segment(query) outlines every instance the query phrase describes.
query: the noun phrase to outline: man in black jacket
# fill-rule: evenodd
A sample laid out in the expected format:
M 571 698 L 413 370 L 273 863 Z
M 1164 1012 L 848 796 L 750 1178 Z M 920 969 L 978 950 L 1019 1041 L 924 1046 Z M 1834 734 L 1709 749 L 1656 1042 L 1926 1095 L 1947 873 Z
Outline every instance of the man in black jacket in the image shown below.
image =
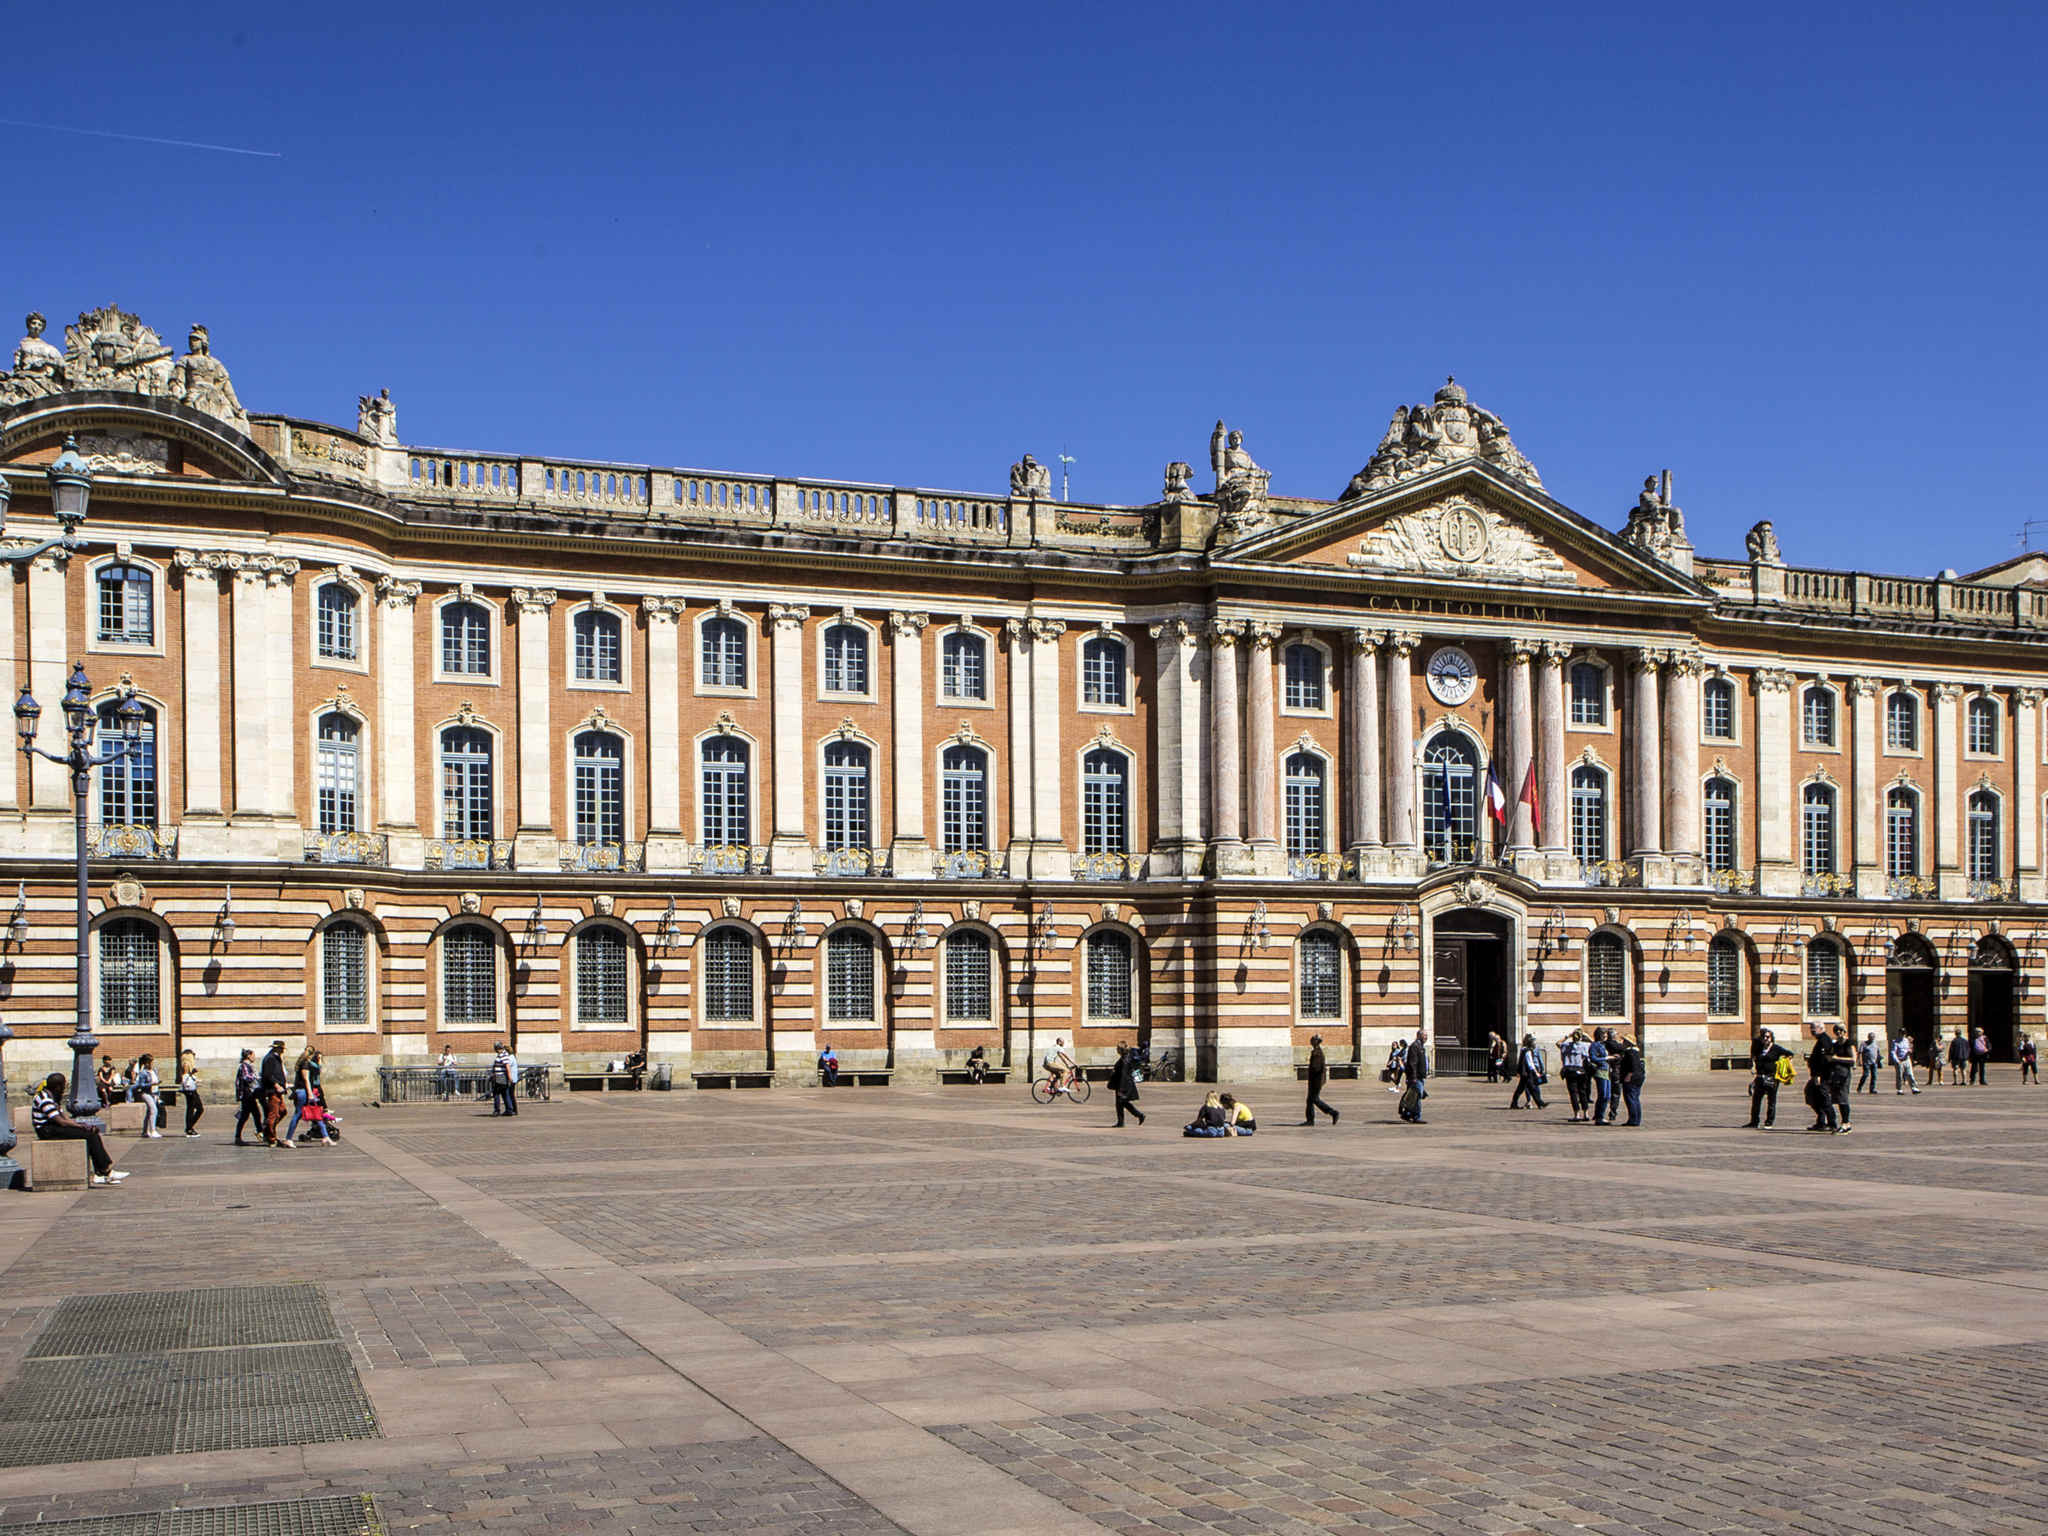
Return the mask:
M 1832 1036 L 1825 1041 L 1829 1052 L 1829 1067 L 1823 1085 L 1839 1122 L 1839 1130 L 1846 1133 L 1850 1130 L 1851 1106 L 1850 1091 L 1857 1064 L 1856 1044 L 1842 1023 L 1832 1026 Z
M 1308 1064 L 1307 1097 L 1304 1125 L 1313 1127 L 1317 1122 L 1315 1118 L 1318 1108 L 1327 1114 L 1333 1126 L 1339 1120 L 1339 1112 L 1325 1103 L 1321 1096 L 1328 1081 L 1328 1069 L 1321 1035 L 1311 1036 L 1311 1051 Z
M 274 1147 L 278 1145 L 277 1128 L 284 1115 L 290 1088 L 290 1074 L 284 1062 L 285 1043 L 276 1039 L 260 1065 L 258 1087 L 264 1109 L 262 1127 L 265 1144 Z
M 1135 1105 L 1139 1096 L 1134 1058 L 1127 1044 L 1120 1041 L 1116 1048 L 1116 1059 L 1111 1071 L 1108 1082 L 1115 1099 L 1117 1128 L 1124 1128 L 1126 1112 L 1135 1116 L 1139 1124 L 1143 1125 L 1146 1117 Z
M 1422 1103 L 1429 1093 L 1426 1086 L 1429 1070 L 1424 1027 L 1419 1026 L 1415 1036 L 1407 1045 L 1404 1062 L 1408 1085 L 1398 1103 L 1398 1112 L 1401 1118 L 1415 1124 L 1425 1124 L 1422 1113 Z
M 1637 1127 L 1641 1125 L 1641 1088 L 1645 1075 L 1645 1058 L 1641 1047 L 1633 1036 L 1615 1036 L 1617 1043 L 1612 1049 L 1616 1054 L 1615 1067 L 1621 1099 L 1627 1110 L 1626 1126 Z
M 1752 1108 L 1748 1128 L 1769 1128 L 1774 1124 L 1777 1094 L 1780 1084 L 1776 1072 L 1777 1061 L 1791 1057 L 1791 1052 L 1775 1042 L 1773 1032 L 1762 1028 L 1754 1038 L 1751 1056 L 1753 1077 L 1750 1089 Z

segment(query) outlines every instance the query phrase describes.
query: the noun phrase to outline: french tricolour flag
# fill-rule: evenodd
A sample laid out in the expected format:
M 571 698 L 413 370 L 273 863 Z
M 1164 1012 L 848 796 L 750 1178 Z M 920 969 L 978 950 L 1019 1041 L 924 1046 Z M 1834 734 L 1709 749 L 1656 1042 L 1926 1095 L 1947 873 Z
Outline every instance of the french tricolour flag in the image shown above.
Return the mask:
M 1486 791 L 1488 811 L 1493 820 L 1500 826 L 1505 827 L 1507 820 L 1507 798 L 1493 767 L 1490 763 L 1487 770 Z

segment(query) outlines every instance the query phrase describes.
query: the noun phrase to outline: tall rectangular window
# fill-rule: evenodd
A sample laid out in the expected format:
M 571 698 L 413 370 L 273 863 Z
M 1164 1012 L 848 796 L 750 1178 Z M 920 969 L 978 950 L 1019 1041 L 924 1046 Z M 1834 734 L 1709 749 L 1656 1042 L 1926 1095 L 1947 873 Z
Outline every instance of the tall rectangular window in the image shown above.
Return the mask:
M 1132 954 L 1129 937 L 1116 931 L 1104 930 L 1089 935 L 1086 944 L 1085 978 L 1086 1016 L 1092 1019 L 1127 1020 L 1133 1017 Z
M 1802 696 L 1802 727 L 1804 744 L 1809 748 L 1832 749 L 1837 745 L 1835 696 L 1826 686 L 1818 684 L 1807 687 Z
M 875 951 L 872 939 L 865 933 L 856 929 L 841 929 L 832 933 L 827 940 L 827 1021 L 847 1023 L 868 1022 L 875 1018 Z
M 358 658 L 357 625 L 358 600 L 355 593 L 337 579 L 319 587 L 316 612 L 317 646 L 321 658 L 352 661 Z
M 1833 792 L 1823 785 L 1810 785 L 1804 791 L 1802 801 L 1802 872 L 1807 875 L 1832 875 L 1836 872 L 1834 827 L 1835 805 Z
M 1967 878 L 1975 883 L 1999 880 L 2001 866 L 1999 840 L 1998 801 L 1991 792 L 1979 791 L 1971 795 L 1967 803 Z
M 749 1022 L 754 1018 L 754 947 L 750 936 L 741 928 L 724 927 L 711 930 L 704 938 L 704 1007 L 707 1020 L 726 1023 Z
M 366 932 L 355 923 L 337 922 L 322 932 L 322 1023 L 325 1028 L 361 1028 L 368 1024 L 368 982 Z
M 1834 944 L 1822 939 L 1813 939 L 1807 947 L 1807 1013 L 1823 1017 L 1835 1017 L 1841 1014 L 1841 957 Z
M 1099 748 L 1084 757 L 1082 821 L 1083 853 L 1127 853 L 1127 761 L 1121 753 Z
M 1710 1015 L 1721 1017 L 1739 1016 L 1741 1010 L 1740 983 L 1740 949 L 1734 941 L 1718 937 L 1710 944 L 1708 952 L 1707 1010 Z
M 1286 649 L 1284 660 L 1286 706 L 1293 709 L 1320 710 L 1325 707 L 1325 674 L 1323 653 L 1314 646 L 1305 642 L 1297 642 Z
M 1304 1018 L 1335 1019 L 1342 1016 L 1342 958 L 1339 942 L 1333 934 L 1322 930 L 1313 930 L 1303 936 L 1299 945 L 1299 984 L 1301 1013 Z
M 986 660 L 986 645 L 982 637 L 964 632 L 955 632 L 945 635 L 942 646 L 942 695 L 948 699 L 980 701 L 987 699 Z
M 1324 853 L 1326 844 L 1326 825 L 1324 783 L 1324 765 L 1322 759 L 1308 752 L 1296 752 L 1287 759 L 1285 771 L 1284 804 L 1286 853 L 1294 858 Z
M 320 834 L 360 830 L 359 792 L 360 780 L 359 732 L 353 720 L 335 710 L 320 717 L 316 750 L 317 799 L 316 814 Z
M 739 619 L 721 615 L 708 618 L 702 623 L 699 632 L 702 687 L 741 690 L 747 686 L 746 627 Z
M 578 734 L 574 744 L 574 836 L 578 846 L 620 846 L 624 840 L 623 749 L 622 739 L 607 732 L 591 731 Z
M 1121 640 L 1099 635 L 1086 639 L 1082 647 L 1084 704 L 1122 706 L 1126 703 L 1125 678 L 1125 648 Z
M 451 728 L 442 735 L 442 836 L 451 840 L 489 841 L 494 835 L 491 745 L 486 733 L 472 728 Z
M 1589 662 L 1581 662 L 1570 666 L 1569 673 L 1570 717 L 1573 726 L 1603 726 L 1607 723 L 1606 674 L 1605 667 Z
M 1733 870 L 1736 866 L 1735 817 L 1735 786 L 1731 780 L 1717 776 L 1705 784 L 1702 804 L 1703 824 L 1703 855 L 1708 868 L 1717 871 Z
M 584 930 L 576 936 L 576 1015 L 578 1024 L 620 1026 L 629 1023 L 629 949 L 625 937 L 616 930 L 599 927 Z
M 477 924 L 454 927 L 443 936 L 443 1023 L 451 1027 L 490 1025 L 497 1021 L 496 939 L 490 931 Z
M 1574 856 L 1583 866 L 1602 863 L 1607 857 L 1606 775 L 1597 768 L 1582 766 L 1573 770 L 1570 794 L 1570 826 Z
M 1889 879 L 1911 879 L 1918 874 L 1917 797 L 1910 789 L 1893 788 L 1887 793 L 1885 819 L 1886 872 Z
M 158 813 L 155 747 L 156 711 L 144 708 L 140 738 L 135 746 L 100 770 L 99 783 L 100 821 L 109 826 L 156 826 Z M 121 740 L 115 702 L 110 700 L 98 709 L 98 735 L 103 742 Z
M 577 613 L 574 623 L 574 674 L 577 681 L 618 684 L 622 679 L 622 648 L 621 625 L 615 616 L 594 610 Z
M 823 690 L 828 693 L 866 694 L 868 690 L 868 656 L 866 632 L 853 624 L 841 623 L 828 628 L 824 635 Z
M 941 761 L 941 818 L 942 852 L 949 853 L 986 850 L 988 836 L 986 755 L 978 749 L 964 746 L 948 747 Z
M 1620 938 L 1613 933 L 1598 933 L 1588 941 L 1586 949 L 1586 1001 L 1588 1017 L 1596 1018 L 1621 1018 L 1626 1014 L 1626 956 Z
M 1710 678 L 1705 683 L 1702 694 L 1702 733 L 1705 738 L 1716 740 L 1732 740 L 1734 735 L 1734 685 L 1725 678 Z
M 148 570 L 138 566 L 117 563 L 101 567 L 97 576 L 98 598 L 98 620 L 97 639 L 103 644 L 146 645 L 153 643 L 153 578 Z
M 985 934 L 971 929 L 964 929 L 946 936 L 945 995 L 945 1016 L 951 1020 L 975 1023 L 991 1021 L 993 1017 L 992 955 L 990 943 Z
M 159 944 L 156 929 L 142 919 L 118 919 L 105 925 L 99 932 L 100 984 L 100 1023 L 109 1029 L 154 1030 L 160 1026 Z
M 829 850 L 868 849 L 870 845 L 869 749 L 856 743 L 834 742 L 826 747 L 824 762 L 824 846 Z
M 1886 719 L 1887 747 L 1894 751 L 1917 752 L 1919 748 L 1919 707 L 1917 697 L 1900 689 L 1888 695 L 1886 701 Z
M 716 737 L 706 740 L 702 748 L 701 801 L 702 836 L 706 846 L 751 846 L 748 783 L 749 752 L 746 744 L 733 737 Z

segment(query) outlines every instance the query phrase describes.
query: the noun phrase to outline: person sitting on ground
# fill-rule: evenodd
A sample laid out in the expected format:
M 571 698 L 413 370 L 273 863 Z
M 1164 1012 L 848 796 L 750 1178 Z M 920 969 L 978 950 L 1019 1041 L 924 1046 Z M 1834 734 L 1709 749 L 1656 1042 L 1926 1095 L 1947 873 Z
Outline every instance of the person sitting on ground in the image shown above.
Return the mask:
M 1201 1137 L 1222 1137 L 1228 1135 L 1227 1116 L 1218 1093 L 1210 1092 L 1195 1119 L 1184 1128 L 1184 1136 Z
M 1230 1135 L 1247 1136 L 1256 1133 L 1257 1124 L 1253 1110 L 1249 1104 L 1237 1099 L 1229 1092 L 1220 1095 L 1220 1105 L 1225 1112 L 1226 1128 Z
M 126 1180 L 127 1171 L 115 1170 L 100 1131 L 93 1126 L 68 1118 L 60 1108 L 67 1081 L 62 1073 L 51 1073 L 31 1098 L 31 1122 L 35 1137 L 44 1140 L 85 1140 L 90 1169 L 89 1184 L 103 1186 Z
M 1067 1053 L 1063 1037 L 1056 1037 L 1054 1044 L 1044 1053 L 1043 1064 L 1051 1082 L 1052 1091 L 1058 1093 L 1069 1093 L 1067 1085 L 1076 1065 Z
M 839 1071 L 839 1061 L 833 1048 L 828 1045 L 821 1053 L 818 1059 L 818 1066 L 824 1086 L 837 1086 Z
M 971 1083 L 980 1084 L 985 1081 L 988 1069 L 988 1061 L 984 1047 L 977 1045 L 972 1049 L 966 1063 L 966 1069 Z

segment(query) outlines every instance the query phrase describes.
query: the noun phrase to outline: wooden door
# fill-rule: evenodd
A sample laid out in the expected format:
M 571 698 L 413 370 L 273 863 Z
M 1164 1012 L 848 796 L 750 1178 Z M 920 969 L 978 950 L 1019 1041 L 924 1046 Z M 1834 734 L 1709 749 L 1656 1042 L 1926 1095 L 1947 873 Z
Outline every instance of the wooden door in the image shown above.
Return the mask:
M 1440 936 L 1435 937 L 1433 953 L 1433 1015 L 1431 1033 L 1438 1051 L 1446 1045 L 1461 1046 L 1465 1043 L 1469 971 L 1468 941 L 1463 938 Z

